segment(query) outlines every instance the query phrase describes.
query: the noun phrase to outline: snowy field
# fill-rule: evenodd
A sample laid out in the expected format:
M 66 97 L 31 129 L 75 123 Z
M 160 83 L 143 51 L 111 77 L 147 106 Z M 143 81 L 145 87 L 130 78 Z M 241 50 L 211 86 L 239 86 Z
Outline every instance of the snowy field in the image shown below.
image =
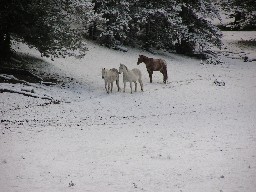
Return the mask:
M 36 95 L 40 97 L 51 97 L 60 102 L 51 102 L 46 99 L 35 98 L 13 93 L 0 93 L 0 192 L 7 192 L 129 192 L 133 191 L 166 192 L 256 192 L 256 62 L 245 62 L 240 58 L 245 54 L 256 59 L 255 48 L 239 47 L 235 42 L 246 36 L 256 39 L 254 31 L 247 33 L 224 33 L 224 40 L 226 49 L 222 56 L 224 63 L 220 65 L 214 65 L 200 64 L 200 60 L 193 59 L 180 55 L 163 53 L 158 55 L 154 55 L 135 49 L 130 49 L 126 53 L 105 48 L 89 43 L 89 51 L 83 59 L 67 58 L 53 61 L 44 59 L 45 62 L 34 62 L 33 66 L 38 72 L 52 74 L 62 81 L 52 86 L 37 85 L 32 87 Z M 114 84 L 113 93 L 107 94 L 104 87 L 104 82 L 101 76 L 101 67 L 118 68 L 120 63 L 124 64 L 130 69 L 137 67 L 143 72 L 144 93 L 140 91 L 130 94 L 128 85 L 125 93 L 117 92 L 117 88 Z M 162 84 L 162 75 L 158 72 L 153 73 L 153 84 L 149 83 L 148 75 L 144 64 L 137 65 L 138 54 L 144 54 L 150 57 L 166 59 L 168 66 L 169 80 L 167 84 Z M 29 85 L 0 83 L 0 88 L 12 89 L 18 91 L 32 89 Z M 18 51 L 32 56 L 39 57 L 39 53 L 20 44 Z M 219 87 L 215 82 L 226 83 Z M 123 89 L 122 74 L 120 84 Z

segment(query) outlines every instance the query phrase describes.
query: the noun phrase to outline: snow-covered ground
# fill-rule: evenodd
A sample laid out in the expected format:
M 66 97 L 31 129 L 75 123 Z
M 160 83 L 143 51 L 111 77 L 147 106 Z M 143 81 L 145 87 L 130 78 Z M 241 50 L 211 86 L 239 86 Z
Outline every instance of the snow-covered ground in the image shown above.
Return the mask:
M 63 192 L 67 191 L 86 192 L 114 192 L 145 191 L 154 192 L 158 191 L 217 192 L 255 192 L 256 186 L 256 62 L 245 62 L 241 59 L 233 59 L 242 52 L 246 52 L 252 56 L 256 53 L 246 48 L 238 49 L 234 41 L 241 39 L 241 34 L 232 36 L 228 33 L 224 35 L 226 50 L 222 65 L 202 65 L 198 60 L 174 54 L 163 53 L 159 55 L 154 55 L 135 49 L 129 49 L 127 53 L 112 50 L 89 43 L 89 51 L 83 59 L 68 58 L 51 61 L 45 59 L 45 63 L 35 63 L 35 69 L 57 75 L 65 82 L 52 86 L 46 86 L 32 87 L 37 95 L 51 97 L 61 102 L 53 102 L 43 99 L 29 97 L 14 93 L 0 93 L 0 191 L 7 192 Z M 130 94 L 128 85 L 125 93 L 117 91 L 116 85 L 111 95 L 106 93 L 101 75 L 101 67 L 118 68 L 120 63 L 124 64 L 130 69 L 137 67 L 143 72 L 144 93 L 140 91 Z M 158 72 L 153 73 L 153 83 L 150 84 L 146 69 L 144 64 L 137 65 L 138 54 L 144 54 L 150 57 L 166 59 L 168 66 L 169 80 L 167 84 L 162 84 L 162 75 Z M 30 89 L 31 86 L 14 84 L 1 83 L 0 88 L 10 89 L 18 91 Z M 39 53 L 21 44 L 19 51 L 38 57 Z M 224 82 L 226 86 L 219 86 L 213 82 Z M 122 74 L 119 83 L 123 89 Z

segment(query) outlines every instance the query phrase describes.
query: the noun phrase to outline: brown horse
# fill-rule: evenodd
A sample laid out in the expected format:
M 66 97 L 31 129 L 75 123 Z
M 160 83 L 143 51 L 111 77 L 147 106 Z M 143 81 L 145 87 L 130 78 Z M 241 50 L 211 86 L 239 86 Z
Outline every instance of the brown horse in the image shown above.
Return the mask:
M 163 81 L 165 84 L 168 78 L 167 69 L 166 61 L 162 59 L 157 59 L 149 58 L 143 55 L 139 55 L 138 61 L 137 64 L 138 65 L 143 62 L 147 65 L 146 66 L 149 76 L 150 80 L 150 83 L 152 83 L 152 77 L 153 71 L 160 71 L 163 75 Z

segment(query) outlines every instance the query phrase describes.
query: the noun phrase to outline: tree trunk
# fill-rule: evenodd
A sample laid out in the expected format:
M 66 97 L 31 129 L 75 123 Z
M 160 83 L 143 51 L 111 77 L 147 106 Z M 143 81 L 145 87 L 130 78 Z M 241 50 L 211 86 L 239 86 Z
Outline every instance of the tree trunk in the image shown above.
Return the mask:
M 2 31 L 0 34 L 0 60 L 5 60 L 9 61 L 10 60 L 11 52 L 11 40 L 10 33 L 7 29 L 6 32 L 3 33 Z
M 152 39 L 151 34 L 151 22 L 149 18 L 148 20 L 145 27 L 146 29 L 145 35 L 145 39 L 144 46 L 146 50 L 150 50 L 149 49 L 151 46 L 151 37 Z
M 3 57 L 4 53 L 3 55 L 4 45 L 4 33 L 2 32 L 0 32 L 0 66 L 1 66 L 3 58 Z

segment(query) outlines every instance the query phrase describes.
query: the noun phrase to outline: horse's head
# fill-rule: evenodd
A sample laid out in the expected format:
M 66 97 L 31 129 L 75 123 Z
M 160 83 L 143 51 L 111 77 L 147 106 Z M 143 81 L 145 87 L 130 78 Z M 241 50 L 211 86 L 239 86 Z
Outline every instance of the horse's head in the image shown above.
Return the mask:
M 139 65 L 141 63 L 145 62 L 145 60 L 147 57 L 143 55 L 139 55 L 138 62 L 137 60 L 137 65 Z
M 106 71 L 106 69 L 104 68 L 102 68 L 102 79 L 104 79 Z
M 138 65 L 143 62 L 142 54 L 141 56 L 140 54 L 137 62 L 137 66 Z
M 124 70 L 128 70 L 126 66 L 124 64 L 120 64 L 119 69 L 119 74 L 121 74 Z

